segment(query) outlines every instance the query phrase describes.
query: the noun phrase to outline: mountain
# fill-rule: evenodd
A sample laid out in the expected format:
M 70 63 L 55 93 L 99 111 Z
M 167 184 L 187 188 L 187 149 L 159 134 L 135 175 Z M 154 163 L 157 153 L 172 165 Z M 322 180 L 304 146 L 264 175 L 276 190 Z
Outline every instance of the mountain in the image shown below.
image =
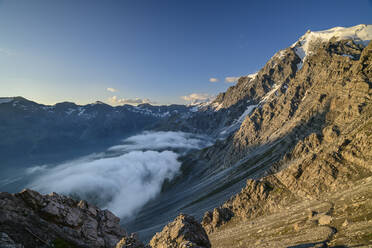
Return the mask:
M 256 75 L 241 77 L 237 84 L 218 96 L 215 100 L 186 119 L 174 119 L 174 123 L 160 128 L 202 131 L 221 137 L 214 145 L 186 158 L 182 168 L 183 176 L 177 179 L 155 199 L 144 207 L 134 220 L 126 224 L 128 228 L 146 237 L 159 230 L 159 224 L 164 225 L 177 216 L 179 212 L 188 213 L 201 218 L 207 210 L 216 209 L 204 217 L 204 225 L 207 230 L 218 229 L 210 235 L 212 247 L 238 247 L 237 242 L 243 247 L 250 247 L 256 236 L 251 237 L 240 231 L 250 219 L 268 215 L 287 208 L 302 209 L 295 213 L 301 215 L 305 209 L 298 206 L 306 201 L 313 200 L 314 211 L 325 214 L 329 212 L 315 199 L 329 206 L 335 205 L 333 218 L 337 220 L 330 230 L 338 230 L 339 236 L 331 234 L 334 243 L 355 244 L 365 244 L 369 242 L 370 222 L 368 183 L 364 182 L 372 176 L 371 135 L 371 80 L 371 52 L 372 44 L 366 45 L 372 38 L 372 25 L 359 25 L 351 28 L 336 28 L 319 32 L 308 32 L 291 46 L 276 53 Z M 282 229 L 276 235 L 270 233 L 271 241 L 283 239 L 283 243 L 271 243 L 271 247 L 324 241 L 328 239 L 327 235 L 313 237 L 304 235 L 302 239 L 294 240 L 285 236 Z M 344 206 L 355 203 L 356 199 L 350 198 L 340 203 L 332 195 L 349 195 L 353 188 L 358 190 L 363 198 L 360 202 L 360 212 Z M 347 229 L 356 230 L 360 226 L 369 227 L 362 230 L 359 238 L 347 233 Z M 293 223 L 280 227 L 293 235 L 299 235 L 292 229 Z M 310 227 L 319 232 L 325 228 L 317 225 Z M 350 217 L 347 228 L 341 225 L 347 219 L 345 215 Z M 261 230 L 258 224 L 252 226 L 253 230 Z M 301 218 L 289 221 L 306 222 Z M 232 224 L 227 220 L 233 215 Z M 351 226 L 350 219 L 357 222 Z M 306 56 L 299 52 L 303 48 Z M 311 233 L 311 229 L 302 229 Z M 235 232 L 234 237 L 227 236 Z
M 4 173 L 9 167 L 22 167 L 39 161 L 56 163 L 60 160 L 65 160 L 105 148 L 128 136 L 150 127 L 159 121 L 175 114 L 186 115 L 190 112 L 190 108 L 183 105 L 155 106 L 143 104 L 137 106 L 125 105 L 115 107 L 99 102 L 82 106 L 69 102 L 58 103 L 52 106 L 39 104 L 21 97 L 2 97 L 0 101 L 0 156 L 2 160 L 1 168 Z
M 152 123 L 151 130 L 179 130 L 197 133 L 206 133 L 217 140 L 212 146 L 182 156 L 181 174 L 164 182 L 161 193 L 140 209 L 134 218 L 121 220 L 126 231 L 138 233 L 140 238 L 154 247 L 235 247 L 369 247 L 372 243 L 372 197 L 371 193 L 372 181 L 372 42 L 372 25 L 362 25 L 347 28 L 339 27 L 317 32 L 308 31 L 292 45 L 276 53 L 257 74 L 241 77 L 236 84 L 210 102 L 184 108 Z M 121 241 L 122 245 L 131 243 L 133 247 L 143 247 L 134 236 Z M 15 237 L 9 230 L 0 225 L 0 232 L 7 232 L 11 239 Z M 191 214 L 201 222 L 202 228 L 195 221 L 183 214 Z M 10 99 L 4 99 L 2 104 L 11 107 Z M 179 230 L 191 230 L 187 235 Z

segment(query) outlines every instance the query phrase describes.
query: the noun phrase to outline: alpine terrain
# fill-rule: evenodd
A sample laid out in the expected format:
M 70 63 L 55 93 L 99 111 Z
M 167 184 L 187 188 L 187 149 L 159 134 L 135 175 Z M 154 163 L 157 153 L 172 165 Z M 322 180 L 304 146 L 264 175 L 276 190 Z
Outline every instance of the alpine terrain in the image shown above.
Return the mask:
M 2 190 L 21 193 L 0 193 L 0 247 L 132 247 L 172 248 L 197 247 L 372 247 L 372 42 L 372 25 L 361 24 L 353 27 L 337 27 L 322 31 L 308 31 L 289 47 L 279 51 L 256 73 L 240 77 L 237 83 L 211 101 L 189 106 L 180 105 L 158 106 L 145 105 L 112 107 L 101 103 L 80 106 L 67 102 L 49 106 L 38 104 L 20 97 L 0 98 L 0 155 L 2 159 Z M 112 147 L 123 139 L 144 132 L 145 136 L 151 134 L 171 134 L 170 141 L 160 146 L 160 139 L 154 139 L 144 146 L 138 146 L 141 135 L 118 147 L 129 152 L 146 156 L 160 156 L 171 164 L 177 164 L 177 170 L 157 174 L 146 167 L 141 175 L 142 182 L 153 185 L 155 175 L 162 175 L 155 191 L 139 203 L 134 204 L 131 197 L 138 194 L 135 181 L 125 186 L 134 186 L 127 191 L 119 191 L 124 187 L 115 171 L 101 176 L 116 178 L 111 182 L 113 190 L 107 190 L 95 173 L 90 191 L 81 194 L 79 180 L 85 182 L 84 171 L 99 162 L 84 162 L 80 167 L 66 163 L 46 170 L 42 167 L 32 182 L 17 181 L 13 183 L 3 181 L 10 175 L 22 172 L 28 165 L 53 162 L 59 153 L 61 162 Z M 64 183 L 60 188 L 40 187 L 38 183 L 60 181 L 73 173 L 64 173 L 75 168 L 81 177 Z M 177 146 L 179 135 L 196 143 Z M 116 154 L 107 153 L 94 160 L 115 159 Z M 120 154 L 125 161 L 133 163 L 129 156 Z M 134 205 L 128 213 L 119 210 Z M 84 152 L 74 153 L 78 147 L 84 147 Z M 125 181 L 134 178 L 136 171 Z M 102 210 L 92 203 L 108 209 Z

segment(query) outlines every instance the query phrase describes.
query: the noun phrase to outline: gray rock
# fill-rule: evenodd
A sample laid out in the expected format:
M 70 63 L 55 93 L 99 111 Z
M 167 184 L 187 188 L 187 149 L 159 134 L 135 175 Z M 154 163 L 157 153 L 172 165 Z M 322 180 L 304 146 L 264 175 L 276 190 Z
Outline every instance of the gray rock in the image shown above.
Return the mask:
M 42 195 L 35 191 L 27 189 L 17 194 L 0 193 L 0 232 L 5 232 L 18 242 L 26 247 L 40 247 L 57 242 L 62 242 L 81 247 L 114 247 L 122 237 L 126 235 L 125 231 L 119 224 L 119 218 L 107 210 L 101 210 L 90 204 L 84 201 L 78 202 L 68 197 L 54 193 L 47 195 Z
M 16 244 L 6 233 L 0 232 L 0 248 L 24 248 L 24 246 L 19 244 Z
M 150 241 L 150 246 L 153 248 L 192 248 L 211 248 L 210 242 L 208 236 L 202 226 L 193 217 L 188 215 L 180 214 L 174 221 L 165 226 L 161 232 L 156 234 Z

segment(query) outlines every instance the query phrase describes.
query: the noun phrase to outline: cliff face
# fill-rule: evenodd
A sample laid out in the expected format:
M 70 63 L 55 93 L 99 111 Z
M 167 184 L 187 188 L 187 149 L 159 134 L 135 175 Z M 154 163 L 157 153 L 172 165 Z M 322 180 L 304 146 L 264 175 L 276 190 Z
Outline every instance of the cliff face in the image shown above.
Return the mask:
M 84 201 L 77 202 L 67 197 L 53 193 L 49 195 L 43 195 L 31 190 L 25 190 L 16 194 L 0 193 L 0 233 L 16 243 L 20 247 L 47 247 L 65 245 L 61 247 L 115 247 L 116 244 L 126 233 L 123 228 L 119 226 L 119 218 L 114 215 L 108 210 L 101 210 Z
M 312 51 L 301 64 L 295 76 L 285 83 L 280 84 L 270 97 L 248 116 L 237 131 L 219 146 L 211 147 L 203 154 L 210 159 L 211 167 L 226 168 L 242 160 L 242 166 L 253 166 L 259 162 L 244 158 L 262 148 L 266 155 L 265 172 L 260 174 L 258 181 L 248 180 L 245 188 L 220 207 L 206 214 L 203 219 L 203 225 L 212 235 L 212 243 L 219 247 L 220 236 L 233 231 L 235 225 L 243 227 L 247 220 L 264 221 L 267 216 L 273 216 L 284 208 L 302 209 L 291 213 L 300 215 L 304 208 L 299 206 L 304 202 L 310 201 L 307 210 L 322 208 L 319 215 L 307 218 L 286 216 L 281 212 L 282 218 L 291 223 L 288 235 L 297 235 L 300 229 L 314 234 L 292 241 L 282 235 L 279 226 L 274 227 L 267 224 L 257 225 L 251 224 L 251 228 L 279 230 L 276 234 L 264 232 L 256 240 L 265 239 L 261 236 L 267 234 L 267 246 L 298 244 L 307 240 L 319 242 L 319 245 L 334 244 L 368 245 L 371 241 L 367 234 L 371 232 L 370 224 L 371 214 L 368 187 L 372 174 L 372 103 L 372 42 L 366 47 L 356 44 L 350 39 L 341 40 L 331 39 L 330 41 L 313 44 Z M 370 226 L 363 229 L 358 237 L 346 231 L 356 230 L 359 226 Z M 253 242 L 247 238 L 243 238 L 247 243 L 241 242 L 239 246 Z M 260 243 L 248 247 L 266 247 Z M 353 197 L 352 191 L 359 192 L 359 197 Z M 348 204 L 359 207 L 350 210 Z M 351 227 L 349 219 L 354 219 L 355 223 Z M 333 195 L 344 195 L 341 200 Z M 282 230 L 289 226 L 282 223 Z M 321 207 L 319 201 L 329 207 Z M 241 236 L 248 235 L 246 230 Z M 316 232 L 324 233 L 317 236 Z M 332 219 L 338 219 L 331 224 Z M 283 243 L 277 243 L 281 238 Z M 237 237 L 230 239 L 237 241 Z
M 288 149 L 292 149 L 298 141 L 304 139 L 312 133 L 323 136 L 323 129 L 334 124 L 334 128 L 340 131 L 339 135 L 346 134 L 355 125 L 361 125 L 368 119 L 370 98 L 370 68 L 370 46 L 364 49 L 354 45 L 351 55 L 354 59 L 334 51 L 351 49 L 352 40 L 334 41 L 321 44 L 306 60 L 292 79 L 284 78 L 273 81 L 270 91 L 260 98 L 261 103 L 256 105 L 254 109 L 235 133 L 222 143 L 219 152 L 215 151 L 217 147 L 211 147 L 211 151 L 205 153 L 211 164 L 217 164 L 225 168 L 230 166 L 244 157 L 256 148 L 262 145 L 280 142 Z M 289 65 L 279 63 L 275 66 L 289 69 Z M 251 101 L 257 101 L 254 96 Z M 257 78 L 263 73 L 259 72 Z M 299 57 L 293 61 L 299 61 Z M 270 64 L 269 62 L 264 69 Z

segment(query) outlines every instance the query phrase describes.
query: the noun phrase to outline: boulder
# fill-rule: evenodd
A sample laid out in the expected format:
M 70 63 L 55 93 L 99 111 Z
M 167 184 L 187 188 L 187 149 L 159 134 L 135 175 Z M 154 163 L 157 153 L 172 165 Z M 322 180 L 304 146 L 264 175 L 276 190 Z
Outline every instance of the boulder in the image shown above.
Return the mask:
M 95 247 L 110 248 L 114 247 L 122 237 L 126 235 L 125 231 L 119 224 L 120 219 L 108 210 L 102 210 L 84 201 L 76 201 L 71 198 L 55 193 L 44 195 L 30 189 L 26 189 L 21 192 L 16 194 L 0 193 L 0 232 L 6 233 L 11 239 L 27 248 L 40 247 L 54 245 L 62 243 L 69 246 L 86 247 Z
M 180 214 L 174 221 L 165 226 L 161 232 L 156 234 L 150 241 L 150 246 L 153 248 L 211 248 L 211 245 L 207 234 L 201 225 L 191 216 L 183 214 Z

